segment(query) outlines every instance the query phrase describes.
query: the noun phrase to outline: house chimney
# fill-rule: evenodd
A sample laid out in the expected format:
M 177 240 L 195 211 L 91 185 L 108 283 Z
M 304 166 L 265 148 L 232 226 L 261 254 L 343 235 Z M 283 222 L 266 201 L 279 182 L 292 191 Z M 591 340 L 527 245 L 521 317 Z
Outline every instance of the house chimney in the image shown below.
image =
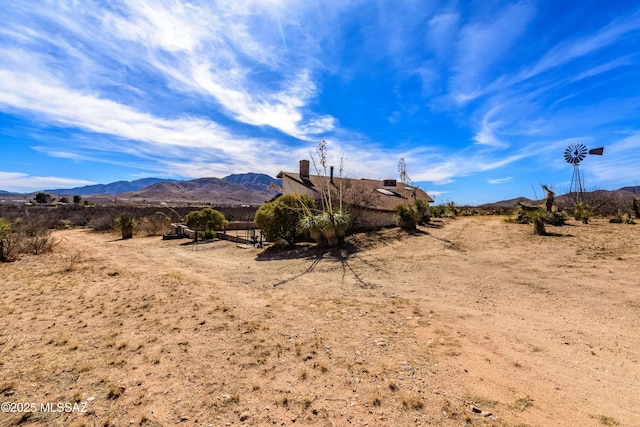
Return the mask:
M 304 180 L 309 180 L 309 167 L 310 165 L 309 160 L 300 160 L 300 169 L 299 174 L 301 179 Z
M 330 166 L 330 183 L 332 184 L 334 183 L 333 179 L 334 175 L 334 166 Z

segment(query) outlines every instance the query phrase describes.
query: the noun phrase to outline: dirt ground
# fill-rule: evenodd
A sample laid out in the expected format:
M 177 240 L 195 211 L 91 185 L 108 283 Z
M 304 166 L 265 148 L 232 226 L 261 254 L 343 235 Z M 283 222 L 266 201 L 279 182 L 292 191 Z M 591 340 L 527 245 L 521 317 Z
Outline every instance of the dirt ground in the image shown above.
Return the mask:
M 507 223 L 500 217 L 468 217 L 436 223 L 411 234 L 395 229 L 351 237 L 343 247 L 329 252 L 305 245 L 289 252 L 239 247 L 226 240 L 195 246 L 153 237 L 119 240 L 117 236 L 78 229 L 55 232 L 60 242 L 52 254 L 26 257 L 0 266 L 0 401 L 11 403 L 2 410 L 20 410 L 19 404 L 35 404 L 35 410 L 0 413 L 0 425 L 76 426 L 181 425 L 224 426 L 260 425 L 379 426 L 433 425 L 438 426 L 640 426 L 640 225 L 610 224 L 604 219 L 547 228 L 554 236 L 533 236 L 532 226 Z M 58 403 L 69 403 L 70 412 L 52 412 Z

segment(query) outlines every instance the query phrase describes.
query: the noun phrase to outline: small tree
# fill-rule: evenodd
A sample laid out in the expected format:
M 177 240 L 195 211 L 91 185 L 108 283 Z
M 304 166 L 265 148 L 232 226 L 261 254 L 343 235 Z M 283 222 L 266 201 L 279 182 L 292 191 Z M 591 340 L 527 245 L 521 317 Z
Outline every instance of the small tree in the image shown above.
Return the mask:
M 261 229 L 267 239 L 272 242 L 284 241 L 288 246 L 292 246 L 304 233 L 304 229 L 298 226 L 305 213 L 316 209 L 315 202 L 311 196 L 305 194 L 303 195 L 285 194 L 273 201 L 264 204 L 256 211 L 255 222 L 257 227 Z
M 34 201 L 39 204 L 46 204 L 51 203 L 54 199 L 52 196 L 46 193 L 42 192 L 38 192 L 34 197 Z
M 136 223 L 135 219 L 131 216 L 124 214 L 120 214 L 115 220 L 116 224 L 121 228 L 122 239 L 129 239 L 133 237 L 133 229 Z
M 74 195 L 73 198 L 73 203 L 76 204 L 81 204 L 82 202 L 82 197 L 78 195 Z
M 197 231 L 203 231 L 205 234 L 205 238 L 214 238 L 216 231 L 224 230 L 228 223 L 224 215 L 219 211 L 208 207 L 201 210 L 189 212 L 185 218 L 187 226 Z

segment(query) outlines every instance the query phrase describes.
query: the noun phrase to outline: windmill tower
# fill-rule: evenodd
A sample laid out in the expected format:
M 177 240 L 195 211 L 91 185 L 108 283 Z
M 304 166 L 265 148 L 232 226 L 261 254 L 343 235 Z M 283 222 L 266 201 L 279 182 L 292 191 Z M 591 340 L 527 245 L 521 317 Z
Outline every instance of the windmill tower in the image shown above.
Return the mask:
M 580 163 L 586 158 L 587 154 L 596 155 L 603 155 L 604 147 L 588 150 L 586 146 L 581 143 L 568 145 L 564 152 L 564 157 L 567 162 L 573 165 L 573 171 L 569 194 L 574 194 L 574 201 L 579 203 L 582 199 L 582 194 L 584 190 L 584 180 L 580 168 Z

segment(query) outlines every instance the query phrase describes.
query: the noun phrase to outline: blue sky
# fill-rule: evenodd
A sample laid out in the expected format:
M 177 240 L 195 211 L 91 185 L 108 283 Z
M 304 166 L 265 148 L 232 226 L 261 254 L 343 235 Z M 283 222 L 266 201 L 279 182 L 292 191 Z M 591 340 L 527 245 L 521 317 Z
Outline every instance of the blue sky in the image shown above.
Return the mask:
M 344 155 L 344 174 L 351 177 L 398 178 L 398 159 L 405 158 L 410 179 L 436 197 L 436 203 L 476 204 L 521 196 L 542 196 L 541 183 L 551 185 L 559 194 L 568 191 L 573 168 L 562 159 L 566 145 L 583 142 L 589 148 L 606 146 L 604 156 L 588 156 L 581 165 L 587 189 L 614 189 L 640 182 L 640 4 L 624 0 L 568 1 L 471 1 L 171 0 L 73 0 L 4 2 L 0 17 L 0 189 L 20 192 L 151 177 L 186 179 L 251 172 L 275 175 L 281 170 L 297 171 L 298 159 L 309 157 L 319 139 L 326 139 L 332 164 Z

